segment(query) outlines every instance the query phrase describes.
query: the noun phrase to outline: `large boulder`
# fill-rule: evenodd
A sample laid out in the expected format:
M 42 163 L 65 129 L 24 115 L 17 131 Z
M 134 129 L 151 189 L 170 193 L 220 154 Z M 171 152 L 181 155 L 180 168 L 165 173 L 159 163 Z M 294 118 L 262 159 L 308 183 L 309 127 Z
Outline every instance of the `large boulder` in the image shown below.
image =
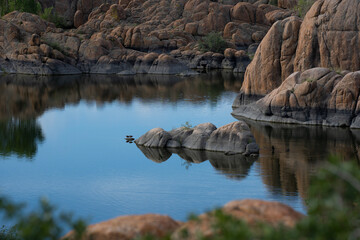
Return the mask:
M 231 152 L 238 153 L 255 154 L 259 154 L 259 149 L 255 142 L 255 140 L 248 126 L 245 122 L 241 121 L 237 121 L 223 126 L 213 131 L 210 136 L 206 143 L 205 149 L 208 150 L 214 151 Z

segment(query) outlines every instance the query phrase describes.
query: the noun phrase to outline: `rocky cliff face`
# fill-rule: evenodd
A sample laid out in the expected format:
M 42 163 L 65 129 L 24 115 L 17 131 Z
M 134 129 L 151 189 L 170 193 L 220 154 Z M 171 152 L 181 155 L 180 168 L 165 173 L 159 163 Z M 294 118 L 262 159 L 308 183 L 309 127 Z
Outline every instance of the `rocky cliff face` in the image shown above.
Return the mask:
M 276 88 L 291 74 L 295 71 L 302 71 L 316 67 L 324 67 L 339 71 L 347 70 L 352 71 L 356 71 L 360 69 L 360 57 L 358 48 L 360 44 L 359 33 L 359 26 L 360 2 L 352 0 L 319 0 L 314 3 L 312 7 L 306 15 L 303 21 L 295 17 L 288 18 L 274 24 L 261 43 L 255 55 L 254 60 L 247 69 L 244 84 L 241 90 L 245 95 L 264 95 Z
M 254 51 L 270 27 L 276 20 L 283 19 L 293 14 L 293 11 L 266 4 L 267 1 L 250 2 L 227 1 L 223 3 L 207 0 L 203 1 L 195 0 L 151 0 L 143 1 L 137 0 L 103 1 L 82 0 L 76 1 L 54 0 L 45 0 L 41 2 L 44 7 L 55 6 L 55 10 L 70 24 L 74 23 L 76 28 L 67 30 L 56 28 L 54 24 L 44 21 L 38 16 L 27 13 L 13 12 L 3 17 L 0 21 L 0 65 L 3 71 L 14 73 L 39 74 L 113 73 L 151 73 L 170 74 L 184 72 L 189 72 L 189 68 L 222 68 L 231 69 L 237 72 L 243 72 L 250 61 L 249 57 Z M 198 40 L 212 32 L 220 32 L 229 47 L 224 53 L 204 52 L 199 51 Z

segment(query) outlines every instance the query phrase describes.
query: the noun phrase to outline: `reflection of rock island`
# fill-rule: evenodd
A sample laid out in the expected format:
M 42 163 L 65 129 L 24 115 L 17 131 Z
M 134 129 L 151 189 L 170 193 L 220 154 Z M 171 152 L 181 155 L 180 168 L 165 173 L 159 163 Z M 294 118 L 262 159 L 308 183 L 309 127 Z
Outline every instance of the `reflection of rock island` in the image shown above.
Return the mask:
M 221 173 L 230 178 L 240 180 L 244 178 L 248 175 L 250 168 L 256 159 L 252 157 L 247 157 L 241 154 L 231 155 L 226 155 L 222 152 L 216 152 L 200 150 L 195 150 L 184 148 L 150 148 L 137 145 L 137 146 L 143 153 L 147 158 L 153 161 L 158 163 L 163 162 L 169 159 L 173 153 L 178 155 L 188 163 L 201 163 L 207 160 L 210 162 L 213 167 Z
M 234 91 L 238 91 L 241 85 L 240 77 L 235 75 L 231 72 L 226 72 L 222 71 L 188 77 L 173 76 L 145 75 L 126 76 L 110 75 L 90 75 L 56 76 L 51 77 L 39 76 L 17 75 L 6 75 L 0 76 L 0 118 L 7 118 L 12 117 L 23 118 L 36 117 L 40 115 L 48 109 L 55 108 L 61 108 L 70 103 L 79 103 L 80 100 L 95 101 L 98 103 L 117 101 L 129 103 L 135 98 L 142 100 L 159 100 L 173 102 L 184 99 L 195 104 L 209 99 L 212 102 L 216 103 L 223 91 L 227 90 Z
M 306 194 L 310 181 L 310 176 L 318 170 L 320 166 L 327 158 L 331 154 L 335 154 L 347 159 L 357 159 L 359 162 L 359 156 L 360 131 L 340 128 L 310 127 L 295 125 L 272 124 L 245 120 L 248 124 L 256 140 L 260 147 L 259 168 L 263 181 L 271 192 L 275 194 L 296 195 L 298 192 L 302 198 L 306 198 Z
M 23 157 L 32 158 L 36 154 L 37 150 L 37 144 L 43 141 L 44 137 L 40 125 L 33 119 L 24 120 L 14 119 L 10 119 L 6 120 L 0 120 L 0 156 L 8 156 L 15 153 L 19 157 Z

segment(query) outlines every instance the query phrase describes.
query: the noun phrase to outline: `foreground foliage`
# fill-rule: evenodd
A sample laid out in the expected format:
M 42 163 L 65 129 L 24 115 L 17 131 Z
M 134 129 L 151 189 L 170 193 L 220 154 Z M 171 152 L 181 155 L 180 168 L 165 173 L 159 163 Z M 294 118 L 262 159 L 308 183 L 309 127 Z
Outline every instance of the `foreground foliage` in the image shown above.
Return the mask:
M 23 213 L 24 205 L 14 204 L 5 198 L 0 198 L 0 208 L 4 213 L 6 219 L 16 222 L 16 225 L 9 229 L 4 227 L 0 228 L 0 240 L 58 240 L 63 235 L 65 227 L 66 228 L 74 229 L 76 239 L 80 239 L 86 228 L 86 224 L 84 220 L 80 219 L 75 219 L 74 221 L 72 214 L 68 213 L 58 213 L 54 207 L 45 200 L 41 200 L 39 210 L 28 213 Z

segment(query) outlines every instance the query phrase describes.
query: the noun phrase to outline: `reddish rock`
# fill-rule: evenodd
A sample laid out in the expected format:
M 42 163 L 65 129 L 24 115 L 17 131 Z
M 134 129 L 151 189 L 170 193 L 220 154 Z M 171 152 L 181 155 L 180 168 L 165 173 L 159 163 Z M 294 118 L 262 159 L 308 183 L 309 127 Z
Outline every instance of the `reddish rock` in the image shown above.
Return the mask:
M 167 216 L 155 214 L 147 214 L 143 215 L 123 216 L 99 223 L 88 226 L 86 230 L 85 236 L 83 236 L 82 240 L 103 240 L 110 239 L 125 240 L 129 240 L 134 239 L 138 237 L 144 237 L 150 235 L 159 238 L 165 237 L 166 235 L 171 233 L 179 227 L 179 223 Z M 74 239 L 74 234 L 75 233 L 71 232 L 63 237 L 63 239 Z
M 77 10 L 74 16 L 74 27 L 77 28 L 82 25 L 86 22 L 85 17 L 82 11 L 81 10 Z
M 278 22 L 273 25 L 260 44 L 252 61 L 246 70 L 245 75 L 244 82 L 242 86 L 241 91 L 247 95 L 265 95 L 280 85 L 282 81 L 294 71 L 293 65 L 294 57 L 296 50 L 298 37 L 301 21 L 298 17 L 291 17 Z

